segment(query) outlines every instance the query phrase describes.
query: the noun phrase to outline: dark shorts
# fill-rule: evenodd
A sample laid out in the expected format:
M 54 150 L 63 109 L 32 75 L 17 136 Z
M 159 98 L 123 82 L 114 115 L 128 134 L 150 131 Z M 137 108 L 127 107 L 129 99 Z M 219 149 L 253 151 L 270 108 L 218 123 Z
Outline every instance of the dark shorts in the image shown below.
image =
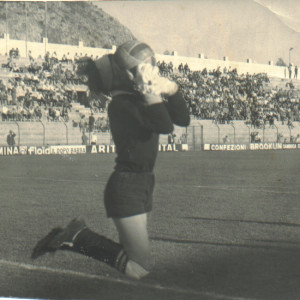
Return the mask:
M 154 174 L 151 172 L 144 173 L 122 172 L 114 171 L 110 177 L 106 186 L 104 194 L 104 200 L 107 216 L 114 218 L 121 218 L 146 213 L 152 210 L 153 195 L 154 183 L 155 183 Z

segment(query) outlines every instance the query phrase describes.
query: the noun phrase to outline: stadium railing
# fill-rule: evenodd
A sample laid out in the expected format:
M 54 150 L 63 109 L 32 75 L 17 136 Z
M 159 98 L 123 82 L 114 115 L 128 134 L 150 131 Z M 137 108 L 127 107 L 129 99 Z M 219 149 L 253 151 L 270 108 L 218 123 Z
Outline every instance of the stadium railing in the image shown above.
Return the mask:
M 194 122 L 186 128 L 179 127 L 175 126 L 174 135 L 174 142 L 177 144 L 188 144 L 190 150 L 202 150 L 204 144 L 248 144 L 253 142 L 270 143 L 278 143 L 276 142 L 288 143 L 295 142 L 298 134 L 300 137 L 300 124 L 295 122 L 293 127 L 290 127 L 285 124 L 277 123 L 272 126 L 267 125 L 260 128 L 256 128 L 246 124 L 242 121 L 236 121 L 229 124 L 217 124 L 209 120 L 199 120 L 198 122 Z M 6 138 L 11 129 L 16 135 L 15 140 L 17 146 L 69 145 L 82 145 L 82 131 L 77 127 L 73 127 L 71 123 L 59 122 L 16 122 L 8 121 L 6 122 L 1 122 L 0 131 L 0 146 L 7 146 Z M 97 144 L 104 144 L 108 145 L 113 143 L 110 132 L 96 132 L 97 138 Z M 168 135 L 161 135 L 160 140 L 160 144 L 168 144 Z M 90 133 L 87 131 L 88 141 L 90 140 Z

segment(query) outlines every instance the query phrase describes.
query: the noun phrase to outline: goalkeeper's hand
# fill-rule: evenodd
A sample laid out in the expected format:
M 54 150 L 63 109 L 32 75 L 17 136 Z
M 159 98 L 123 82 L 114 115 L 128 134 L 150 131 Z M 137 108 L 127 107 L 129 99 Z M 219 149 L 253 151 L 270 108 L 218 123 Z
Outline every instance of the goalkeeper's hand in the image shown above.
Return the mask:
M 145 95 L 159 95 L 164 94 L 170 96 L 177 92 L 178 88 L 176 83 L 166 78 L 160 76 L 158 67 L 152 65 L 147 63 L 142 63 L 138 65 L 135 80 L 136 89 L 140 92 Z

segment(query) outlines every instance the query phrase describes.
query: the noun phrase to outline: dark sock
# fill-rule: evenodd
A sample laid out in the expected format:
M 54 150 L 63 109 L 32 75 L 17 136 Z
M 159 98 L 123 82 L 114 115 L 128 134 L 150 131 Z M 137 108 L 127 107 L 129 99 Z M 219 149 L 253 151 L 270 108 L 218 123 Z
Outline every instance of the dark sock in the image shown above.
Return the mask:
M 73 242 L 73 247 L 64 248 L 64 249 L 73 251 L 95 259 L 105 263 L 115 268 L 124 274 L 128 260 L 128 256 L 121 245 L 111 240 L 92 231 L 88 228 L 85 228 L 78 234 Z

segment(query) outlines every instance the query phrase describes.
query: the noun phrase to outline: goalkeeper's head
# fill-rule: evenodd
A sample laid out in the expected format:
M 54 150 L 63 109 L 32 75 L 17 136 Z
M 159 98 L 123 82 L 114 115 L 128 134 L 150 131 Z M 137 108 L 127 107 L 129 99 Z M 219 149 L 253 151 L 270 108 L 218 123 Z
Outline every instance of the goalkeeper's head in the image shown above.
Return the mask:
M 114 54 L 105 55 L 98 60 L 94 61 L 90 60 L 85 65 L 84 72 L 88 77 L 88 84 L 91 90 L 107 93 L 113 90 L 120 89 L 130 89 L 132 86 L 132 77 L 134 77 L 138 66 L 142 63 L 148 63 L 154 66 L 156 64 L 154 51 L 150 47 L 150 46 L 142 42 L 135 40 L 130 40 L 118 46 Z
M 130 40 L 119 46 L 113 56 L 113 60 L 116 65 L 120 71 L 118 74 L 119 78 L 116 76 L 115 78 L 118 83 L 122 85 L 122 88 L 131 88 L 135 89 L 136 82 L 138 78 L 137 75 L 139 66 L 147 64 L 148 65 L 156 66 L 155 56 L 154 52 L 148 44 L 135 40 Z
M 119 46 L 114 54 L 113 58 L 115 62 L 121 70 L 125 71 L 126 70 L 134 70 L 139 64 L 144 63 L 148 63 L 154 65 L 156 64 L 154 51 L 152 50 L 150 46 L 145 43 L 135 40 L 130 40 Z

